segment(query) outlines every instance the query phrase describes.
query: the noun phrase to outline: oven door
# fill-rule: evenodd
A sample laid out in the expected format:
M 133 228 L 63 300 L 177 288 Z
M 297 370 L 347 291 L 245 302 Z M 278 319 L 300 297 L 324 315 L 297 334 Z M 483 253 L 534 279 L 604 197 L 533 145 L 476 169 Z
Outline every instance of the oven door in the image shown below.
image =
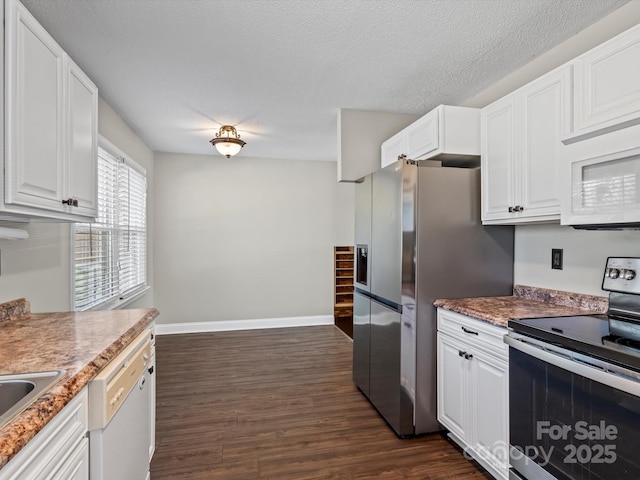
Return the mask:
M 510 456 L 512 471 L 511 478 L 539 479 L 616 480 L 640 478 L 640 383 L 633 373 L 602 362 L 548 346 L 544 348 L 513 338 L 510 333 L 505 339 L 509 346 Z M 610 366 L 618 373 L 607 371 Z

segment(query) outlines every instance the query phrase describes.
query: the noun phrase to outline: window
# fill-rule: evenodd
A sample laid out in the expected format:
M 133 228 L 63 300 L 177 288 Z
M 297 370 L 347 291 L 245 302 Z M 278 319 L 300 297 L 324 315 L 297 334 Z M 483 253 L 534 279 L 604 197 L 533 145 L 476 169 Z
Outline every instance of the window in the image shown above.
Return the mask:
M 74 272 L 73 299 L 75 311 L 96 308 L 106 309 L 116 307 L 134 299 L 146 290 L 146 171 L 105 141 L 101 140 L 98 152 L 98 217 L 94 223 L 76 223 L 72 229 L 73 243 L 73 266 Z

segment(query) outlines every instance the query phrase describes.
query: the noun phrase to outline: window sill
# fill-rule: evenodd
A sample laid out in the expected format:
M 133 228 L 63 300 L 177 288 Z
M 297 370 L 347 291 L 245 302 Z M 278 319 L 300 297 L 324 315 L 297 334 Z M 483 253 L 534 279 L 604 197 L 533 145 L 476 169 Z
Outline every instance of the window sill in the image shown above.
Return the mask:
M 90 308 L 85 311 L 108 310 L 114 310 L 121 309 L 130 304 L 144 295 L 152 289 L 149 285 L 145 285 L 129 293 L 125 296 L 114 299 L 108 301 Z

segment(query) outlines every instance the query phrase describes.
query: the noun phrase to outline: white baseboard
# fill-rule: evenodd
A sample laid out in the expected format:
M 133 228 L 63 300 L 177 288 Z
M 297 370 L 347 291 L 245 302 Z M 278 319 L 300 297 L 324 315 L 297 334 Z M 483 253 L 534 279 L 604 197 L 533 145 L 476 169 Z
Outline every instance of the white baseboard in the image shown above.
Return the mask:
M 324 325 L 334 325 L 334 317 L 330 315 L 319 315 L 317 316 L 291 317 L 279 318 L 220 321 L 194 322 L 164 324 L 156 323 L 155 328 L 155 333 L 159 335 L 217 332 L 228 331 L 279 328 Z

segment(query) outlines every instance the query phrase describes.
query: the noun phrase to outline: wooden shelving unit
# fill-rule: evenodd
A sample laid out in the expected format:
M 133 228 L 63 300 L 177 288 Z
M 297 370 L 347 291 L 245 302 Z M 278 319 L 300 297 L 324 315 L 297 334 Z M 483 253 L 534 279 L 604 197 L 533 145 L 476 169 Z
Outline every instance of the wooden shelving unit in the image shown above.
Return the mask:
M 335 280 L 334 293 L 334 316 L 336 325 L 344 331 L 350 336 L 352 335 L 353 298 L 354 286 L 354 250 L 353 246 L 336 246 L 334 249 L 334 276 Z

